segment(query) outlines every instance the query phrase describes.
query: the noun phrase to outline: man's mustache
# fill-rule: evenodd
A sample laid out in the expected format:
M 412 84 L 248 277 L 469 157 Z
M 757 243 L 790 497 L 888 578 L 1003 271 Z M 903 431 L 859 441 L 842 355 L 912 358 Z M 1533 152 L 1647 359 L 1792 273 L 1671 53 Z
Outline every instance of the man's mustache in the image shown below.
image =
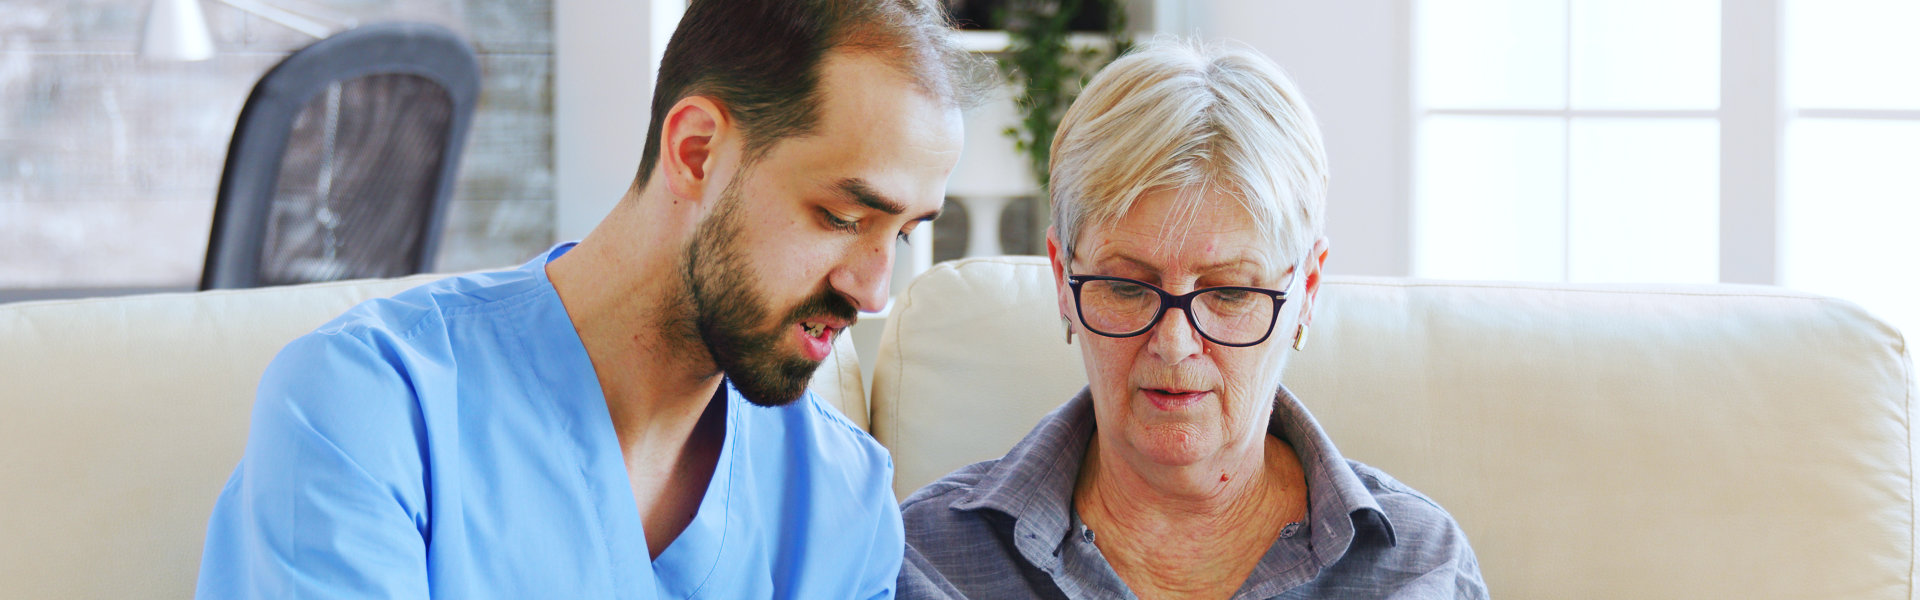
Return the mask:
M 790 311 L 787 319 L 781 321 L 786 323 L 810 320 L 816 317 L 823 316 L 835 318 L 851 325 L 858 320 L 858 311 L 846 298 L 830 289 L 823 289 Z

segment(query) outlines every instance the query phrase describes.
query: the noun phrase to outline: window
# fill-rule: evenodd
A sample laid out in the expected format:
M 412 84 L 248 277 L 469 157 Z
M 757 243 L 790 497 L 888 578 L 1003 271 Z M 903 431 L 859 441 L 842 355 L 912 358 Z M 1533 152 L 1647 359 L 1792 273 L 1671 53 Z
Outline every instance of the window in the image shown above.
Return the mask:
M 1900 326 L 1911 339 L 1920 329 L 1920 215 L 1920 36 L 1920 2 L 1909 0 L 1789 0 L 1785 7 L 1786 66 L 1783 189 L 1780 211 L 1780 284 L 1850 299 Z
M 1422 3 L 1416 18 L 1417 161 L 1413 268 L 1417 275 L 1452 278 L 1595 281 L 1712 282 L 1718 275 L 1719 12 L 1713 0 L 1475 0 Z
M 1913 0 L 1426 0 L 1416 2 L 1413 18 L 1414 136 L 1413 273 L 1426 277 L 1590 282 L 1749 283 L 1779 284 L 1853 300 L 1909 331 L 1920 324 L 1920 266 L 1920 68 L 1920 3 Z

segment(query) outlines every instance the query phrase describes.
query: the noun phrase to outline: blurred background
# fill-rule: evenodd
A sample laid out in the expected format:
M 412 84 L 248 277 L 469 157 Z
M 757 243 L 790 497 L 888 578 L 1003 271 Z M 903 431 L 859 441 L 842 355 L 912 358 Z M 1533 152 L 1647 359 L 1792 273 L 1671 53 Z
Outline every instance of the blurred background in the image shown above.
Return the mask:
M 1097 66 L 1115 42 L 1171 33 L 1244 43 L 1269 55 L 1298 81 L 1323 124 L 1332 166 L 1329 270 L 1345 274 L 1536 281 L 1764 284 L 1847 297 L 1908 331 L 1920 324 L 1920 10 L 1920 0 L 1098 0 L 1040 2 L 951 0 L 970 48 L 1011 61 L 1032 35 L 1018 11 L 1114 10 L 1069 20 L 1064 52 L 1039 58 Z M 335 25 L 404 19 L 442 24 L 464 35 L 478 53 L 483 83 L 434 269 L 453 272 L 515 264 L 555 242 L 582 237 L 624 191 L 638 162 L 656 61 L 684 0 L 196 0 L 213 45 L 210 58 L 190 62 L 141 55 L 154 0 L 0 0 L 0 301 L 189 289 L 199 280 L 222 163 L 239 111 L 255 81 L 283 57 L 317 39 L 241 4 L 263 4 Z M 966 157 L 950 183 L 951 214 L 902 250 L 899 280 L 938 260 L 969 254 L 1037 253 L 1046 215 L 1029 163 L 1005 130 L 1019 123 L 1019 78 L 970 116 Z

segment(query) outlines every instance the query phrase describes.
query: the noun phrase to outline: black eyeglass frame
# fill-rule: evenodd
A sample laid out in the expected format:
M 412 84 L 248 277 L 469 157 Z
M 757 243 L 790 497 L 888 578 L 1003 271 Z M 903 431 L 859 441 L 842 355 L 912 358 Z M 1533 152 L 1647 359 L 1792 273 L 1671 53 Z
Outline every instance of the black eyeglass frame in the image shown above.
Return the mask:
M 1281 309 L 1288 297 L 1288 292 L 1249 286 L 1219 286 L 1195 289 L 1185 294 L 1176 296 L 1154 285 L 1137 280 L 1120 277 L 1092 275 L 1070 275 L 1065 278 L 1074 295 L 1075 313 L 1082 326 L 1092 333 L 1111 338 L 1135 337 L 1151 330 L 1163 319 L 1166 311 L 1173 308 L 1179 308 L 1195 331 L 1203 338 L 1210 342 L 1226 347 L 1247 347 L 1259 345 L 1269 339 L 1278 319 Z M 1208 334 L 1195 317 L 1190 307 L 1193 299 L 1202 294 L 1220 290 L 1237 290 L 1267 295 L 1274 299 L 1273 311 L 1265 332 L 1255 341 L 1244 343 L 1233 343 L 1222 341 Z M 1118 334 L 1101 331 L 1088 324 L 1083 313 L 1083 304 L 1081 300 L 1082 285 L 1091 281 L 1115 281 L 1133 284 L 1155 292 L 1159 297 L 1159 309 L 1146 325 L 1136 331 Z

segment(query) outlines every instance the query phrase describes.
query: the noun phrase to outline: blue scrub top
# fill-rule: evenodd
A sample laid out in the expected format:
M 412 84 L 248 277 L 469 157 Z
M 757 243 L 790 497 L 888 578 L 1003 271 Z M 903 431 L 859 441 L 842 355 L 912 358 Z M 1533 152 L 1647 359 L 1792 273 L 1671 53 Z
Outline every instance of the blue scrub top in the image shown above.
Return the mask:
M 811 393 L 787 407 L 752 406 L 728 382 L 725 444 L 695 519 L 657 559 L 651 560 L 617 439 L 591 363 L 544 269 L 572 246 L 564 243 L 516 270 L 450 278 L 356 307 L 281 351 L 260 384 L 245 454 L 220 496 L 209 524 L 197 598 L 890 598 L 903 555 L 902 522 L 891 491 L 892 461 L 881 445 Z

